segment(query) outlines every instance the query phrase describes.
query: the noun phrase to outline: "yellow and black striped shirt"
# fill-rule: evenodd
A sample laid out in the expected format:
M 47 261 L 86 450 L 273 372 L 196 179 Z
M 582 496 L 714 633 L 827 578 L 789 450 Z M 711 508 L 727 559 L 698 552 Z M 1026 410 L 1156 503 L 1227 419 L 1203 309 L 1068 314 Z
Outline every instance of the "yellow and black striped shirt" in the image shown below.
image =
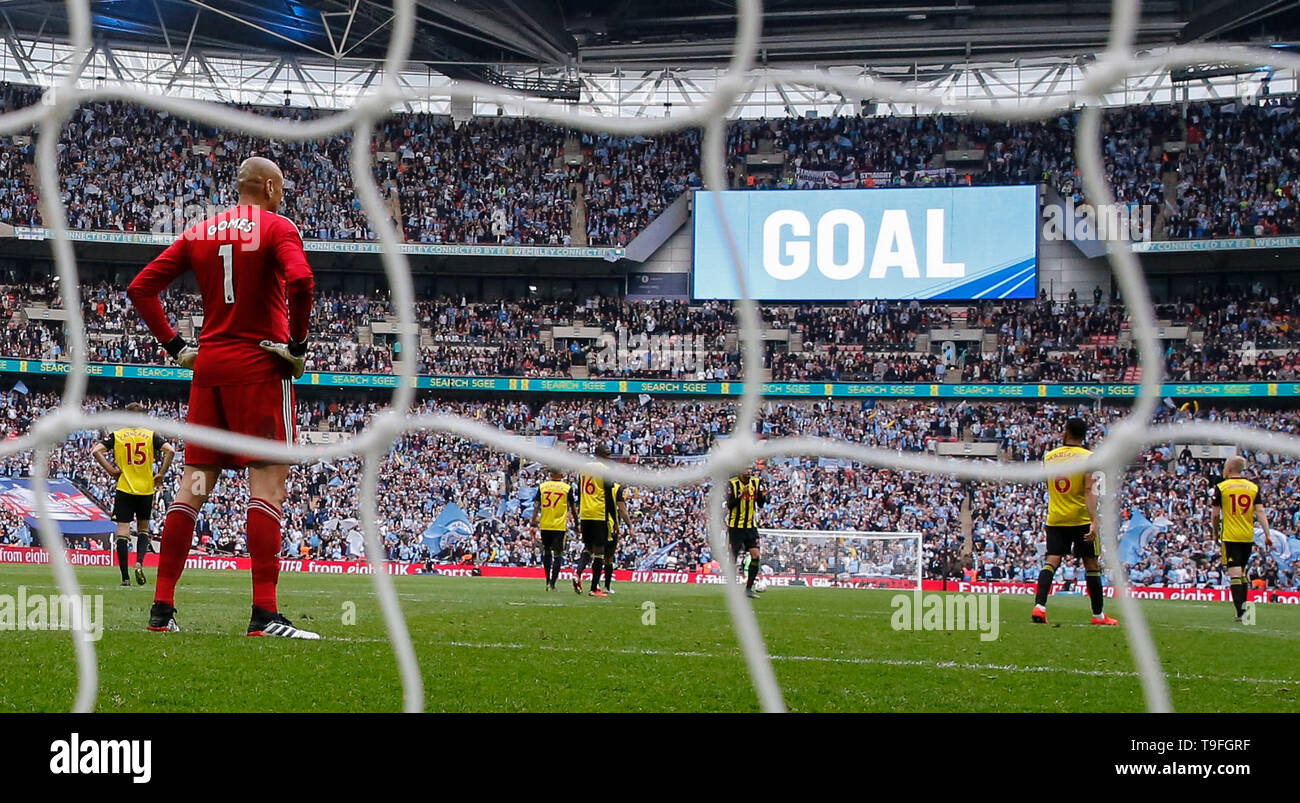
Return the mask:
M 728 527 L 742 529 L 757 528 L 757 508 L 766 503 L 766 496 L 760 486 L 760 479 L 756 476 L 751 476 L 747 482 L 738 477 L 733 477 L 730 481 L 727 500 L 729 510 Z
M 607 507 L 606 518 L 611 533 L 614 532 L 619 520 L 619 513 L 617 505 L 621 496 L 625 491 L 625 487 L 618 483 L 614 483 L 610 487 L 609 503 Z

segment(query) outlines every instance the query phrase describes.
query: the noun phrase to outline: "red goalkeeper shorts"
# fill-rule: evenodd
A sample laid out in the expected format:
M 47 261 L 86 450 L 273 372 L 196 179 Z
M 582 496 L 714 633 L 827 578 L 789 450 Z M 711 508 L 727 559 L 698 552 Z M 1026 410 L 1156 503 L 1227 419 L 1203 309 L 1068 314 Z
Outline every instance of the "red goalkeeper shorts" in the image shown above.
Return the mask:
M 295 397 L 291 379 L 283 379 L 237 385 L 213 386 L 191 385 L 188 414 L 189 423 L 267 439 L 282 444 L 296 444 L 294 405 Z M 242 468 L 256 462 L 283 462 L 219 451 L 196 443 L 187 443 L 185 450 L 185 465 Z

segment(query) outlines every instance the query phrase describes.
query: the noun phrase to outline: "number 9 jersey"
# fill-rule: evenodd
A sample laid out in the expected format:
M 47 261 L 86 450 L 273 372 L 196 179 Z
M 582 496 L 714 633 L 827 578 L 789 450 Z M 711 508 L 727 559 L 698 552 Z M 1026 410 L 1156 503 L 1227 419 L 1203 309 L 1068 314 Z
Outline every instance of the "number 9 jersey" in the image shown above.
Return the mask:
M 1085 486 L 1085 473 L 1080 473 L 1051 477 L 1048 481 L 1049 501 L 1046 526 L 1079 526 L 1092 524 L 1092 519 L 1087 508 Z M 1092 454 L 1091 450 L 1078 446 L 1067 445 L 1052 450 L 1045 455 L 1044 462 L 1049 467 L 1056 462 L 1064 462 L 1070 460 L 1080 460 Z

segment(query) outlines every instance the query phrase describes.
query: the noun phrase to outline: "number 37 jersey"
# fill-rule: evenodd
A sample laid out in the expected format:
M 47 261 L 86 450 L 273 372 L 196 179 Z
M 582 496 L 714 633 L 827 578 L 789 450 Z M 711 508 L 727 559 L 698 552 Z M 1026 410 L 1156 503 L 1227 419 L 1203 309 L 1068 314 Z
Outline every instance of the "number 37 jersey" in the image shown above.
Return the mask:
M 259 348 L 262 340 L 278 342 L 306 339 L 311 289 L 314 283 L 297 227 L 288 219 L 255 206 L 235 206 L 189 228 L 140 272 L 131 286 L 155 295 L 185 272 L 193 272 L 204 306 L 194 384 L 203 386 L 251 384 L 290 377 L 288 362 Z M 294 304 L 293 334 L 290 330 L 290 291 L 306 288 L 306 308 L 300 316 L 298 303 Z M 154 332 L 164 342 L 164 333 Z
M 1073 474 L 1053 476 L 1047 481 L 1049 494 L 1047 526 L 1077 526 L 1091 524 L 1092 520 L 1087 508 L 1085 488 L 1085 473 L 1080 472 Z M 1078 446 L 1062 446 L 1047 453 L 1044 458 L 1044 463 L 1050 468 L 1052 464 L 1073 460 L 1081 460 L 1091 454 L 1091 450 Z
M 572 488 L 567 482 L 552 480 L 548 480 L 540 484 L 538 502 L 540 506 L 539 521 L 539 529 L 549 531 L 562 531 L 566 529 L 569 516 L 569 507 L 573 500 Z
M 1232 542 L 1253 542 L 1255 510 L 1259 502 L 1259 489 L 1255 482 L 1239 477 L 1233 477 L 1222 481 L 1215 485 L 1212 491 L 1212 503 L 1221 510 L 1221 540 Z

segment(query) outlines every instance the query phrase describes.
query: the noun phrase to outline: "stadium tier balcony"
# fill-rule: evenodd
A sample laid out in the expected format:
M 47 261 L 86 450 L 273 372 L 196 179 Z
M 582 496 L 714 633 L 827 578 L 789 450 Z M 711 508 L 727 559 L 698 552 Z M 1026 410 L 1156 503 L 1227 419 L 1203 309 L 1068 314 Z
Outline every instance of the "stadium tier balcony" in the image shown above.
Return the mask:
M 761 308 L 767 332 L 764 376 L 775 381 L 1000 382 L 1137 382 L 1140 371 L 1123 309 L 1117 305 L 1088 306 L 1058 301 L 1003 302 L 966 305 L 864 302 L 839 307 L 782 305 Z M 741 366 L 734 311 L 728 304 L 595 298 L 580 302 L 477 302 L 442 297 L 417 302 L 419 373 L 442 375 L 545 377 L 585 376 L 725 380 L 739 379 Z M 1278 295 L 1208 297 L 1159 306 L 1168 378 L 1181 381 L 1288 380 L 1300 377 L 1300 295 L 1289 291 Z M 315 303 L 308 371 L 391 374 L 397 321 L 387 299 L 379 295 L 324 293 Z M 66 358 L 65 312 L 45 287 L 0 285 L 0 357 L 52 360 Z M 93 284 L 82 289 L 90 361 L 121 364 L 166 364 L 166 357 L 118 288 Z M 189 338 L 201 331 L 198 296 L 172 291 L 166 301 L 175 326 Z M 638 339 L 683 351 L 677 358 L 655 362 L 604 358 L 606 350 L 628 350 Z

